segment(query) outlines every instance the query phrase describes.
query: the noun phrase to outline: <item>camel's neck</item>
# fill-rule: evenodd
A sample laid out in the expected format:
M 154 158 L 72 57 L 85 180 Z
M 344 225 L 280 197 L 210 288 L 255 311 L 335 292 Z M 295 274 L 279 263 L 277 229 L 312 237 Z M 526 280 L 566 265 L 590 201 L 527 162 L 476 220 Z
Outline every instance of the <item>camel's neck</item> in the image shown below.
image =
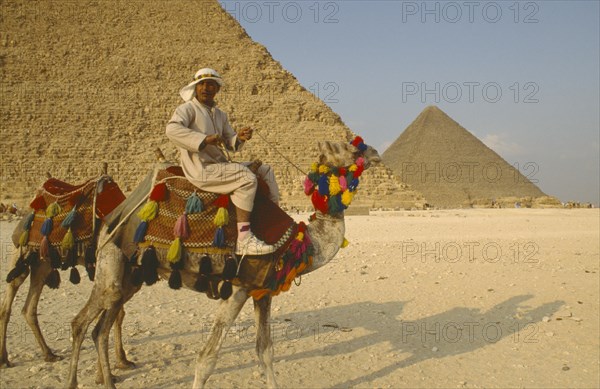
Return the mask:
M 317 269 L 331 261 L 337 253 L 344 239 L 345 230 L 345 226 L 343 213 L 335 215 L 324 215 L 317 211 L 317 218 L 311 222 L 307 227 L 308 234 L 314 247 L 314 252 L 312 266 L 303 273 L 305 274 Z

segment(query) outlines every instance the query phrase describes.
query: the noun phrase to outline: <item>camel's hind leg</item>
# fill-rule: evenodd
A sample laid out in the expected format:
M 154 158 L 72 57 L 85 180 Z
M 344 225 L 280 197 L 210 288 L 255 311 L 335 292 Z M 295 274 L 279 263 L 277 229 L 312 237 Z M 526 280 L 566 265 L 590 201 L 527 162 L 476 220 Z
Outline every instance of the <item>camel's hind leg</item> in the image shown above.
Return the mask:
M 126 313 L 122 305 L 115 322 L 113 326 L 113 330 L 115 347 L 116 362 L 115 367 L 122 369 L 128 369 L 135 368 L 135 363 L 128 360 L 125 351 L 123 347 L 122 334 L 122 326 L 125 314 Z
M 205 346 L 197 358 L 193 388 L 196 389 L 203 388 L 214 369 L 221 346 L 231 325 L 234 321 L 248 298 L 248 295 L 244 289 L 234 287 L 233 295 L 227 300 L 221 302 L 217 314 L 216 318 Z
M 54 362 L 62 359 L 62 357 L 55 355 L 46 343 L 41 331 L 38 320 L 37 309 L 40 297 L 45 284 L 45 280 L 52 270 L 49 261 L 40 261 L 37 265 L 31 268 L 30 286 L 25 304 L 22 311 L 24 317 L 31 329 L 44 355 L 44 360 L 47 362 Z
M 257 329 L 256 348 L 260 365 L 266 376 L 268 388 L 276 388 L 277 386 L 273 366 L 273 346 L 271 334 L 271 329 L 269 323 L 272 296 L 266 296 L 259 300 L 254 300 L 255 321 Z
M 6 290 L 4 299 L 0 308 L 0 368 L 5 367 L 10 367 L 12 366 L 8 359 L 6 344 L 7 332 L 9 322 L 12 308 L 12 304 L 19 288 L 23 283 L 29 274 L 29 269 L 27 271 L 6 285 Z M 15 249 L 11 257 L 11 268 L 14 267 L 19 257 L 20 251 Z M 2 279 L 0 282 L 4 282 Z

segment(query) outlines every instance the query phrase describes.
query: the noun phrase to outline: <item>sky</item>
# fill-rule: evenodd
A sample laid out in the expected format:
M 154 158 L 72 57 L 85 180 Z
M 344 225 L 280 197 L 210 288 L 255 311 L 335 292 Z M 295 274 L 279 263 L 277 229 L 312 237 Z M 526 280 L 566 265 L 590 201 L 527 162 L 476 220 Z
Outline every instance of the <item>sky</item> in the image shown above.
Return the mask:
M 303 86 L 318 96 L 336 112 L 349 127 L 382 153 L 427 106 L 436 105 L 528 177 L 546 193 L 562 200 L 600 203 L 600 1 L 379 1 L 373 0 L 309 1 L 220 1 L 223 8 L 236 18 L 254 40 L 264 45 L 275 59 L 296 77 Z

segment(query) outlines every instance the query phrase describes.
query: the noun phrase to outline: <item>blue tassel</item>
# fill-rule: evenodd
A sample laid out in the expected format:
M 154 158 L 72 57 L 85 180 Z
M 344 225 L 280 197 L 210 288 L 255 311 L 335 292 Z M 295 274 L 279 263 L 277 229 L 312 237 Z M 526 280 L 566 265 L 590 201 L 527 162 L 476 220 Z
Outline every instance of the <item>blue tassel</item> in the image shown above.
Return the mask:
M 25 230 L 29 231 L 33 222 L 35 214 L 35 212 L 33 212 L 28 215 L 27 216 L 25 220 L 24 227 Z
M 73 208 L 65 217 L 62 223 L 61 222 L 61 227 L 67 229 L 71 227 L 74 221 L 77 214 L 76 207 L 73 207 Z
M 147 221 L 142 221 L 138 226 L 135 233 L 134 238 L 134 242 L 137 243 L 143 242 L 145 241 L 145 237 L 148 225 Z
M 348 186 L 348 188 L 351 192 L 355 191 L 359 183 L 359 182 L 358 178 L 353 178 Z
M 318 183 L 318 190 L 320 195 L 325 196 L 325 195 L 329 195 L 329 184 L 327 175 L 323 175 L 319 178 Z
M 52 230 L 53 226 L 53 222 L 51 218 L 47 218 L 43 223 L 41 229 L 41 234 L 45 236 L 49 236 Z
M 368 146 L 366 144 L 362 143 L 359 143 L 357 147 L 360 152 L 363 152 L 367 150 Z
M 204 210 L 204 206 L 201 199 L 198 196 L 195 192 L 190 196 L 188 197 L 185 209 L 185 213 L 188 214 L 199 213 L 203 211 Z
M 225 245 L 225 239 L 224 232 L 222 227 L 218 227 L 215 232 L 215 234 L 213 242 L 213 246 L 218 247 L 224 247 Z

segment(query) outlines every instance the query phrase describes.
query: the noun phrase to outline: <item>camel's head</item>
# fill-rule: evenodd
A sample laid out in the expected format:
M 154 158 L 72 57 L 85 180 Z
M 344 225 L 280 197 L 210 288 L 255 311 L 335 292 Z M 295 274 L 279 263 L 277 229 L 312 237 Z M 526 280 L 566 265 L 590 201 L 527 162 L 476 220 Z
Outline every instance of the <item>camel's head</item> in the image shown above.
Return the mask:
M 327 141 L 318 143 L 320 153 L 320 163 L 332 166 L 348 166 L 354 163 L 361 152 L 359 148 L 350 143 L 337 143 Z M 381 162 L 381 158 L 378 153 L 373 147 L 364 145 L 362 155 L 365 160 L 365 169 L 367 169 L 371 166 L 375 166 Z

